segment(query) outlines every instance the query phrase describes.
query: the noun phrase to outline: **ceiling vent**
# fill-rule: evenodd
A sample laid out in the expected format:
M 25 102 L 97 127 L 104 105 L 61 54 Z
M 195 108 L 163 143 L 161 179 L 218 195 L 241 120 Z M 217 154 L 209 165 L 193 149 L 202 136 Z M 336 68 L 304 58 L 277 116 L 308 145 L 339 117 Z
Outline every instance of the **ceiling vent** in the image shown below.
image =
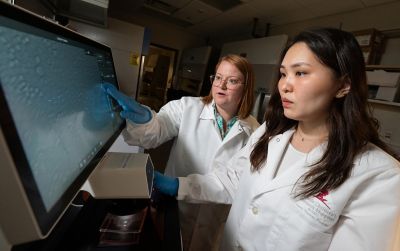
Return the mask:
M 167 15 L 171 15 L 172 14 L 180 8 L 184 6 L 187 2 L 191 2 L 188 0 L 179 1 L 165 0 L 146 0 L 144 4 L 144 7 Z
M 177 20 L 180 20 L 188 25 L 185 26 L 196 24 L 201 22 L 211 17 L 218 15 L 243 3 L 243 0 L 145 0 L 143 6 L 148 9 L 162 14 L 166 16 L 172 17 Z
M 242 4 L 243 0 L 200 0 L 204 3 L 214 7 L 215 8 L 220 10 L 221 11 L 226 11 L 241 4 Z
M 107 27 L 107 15 L 109 0 L 44 0 L 51 9 L 56 16 L 61 16 L 65 17 L 79 21 L 103 27 Z

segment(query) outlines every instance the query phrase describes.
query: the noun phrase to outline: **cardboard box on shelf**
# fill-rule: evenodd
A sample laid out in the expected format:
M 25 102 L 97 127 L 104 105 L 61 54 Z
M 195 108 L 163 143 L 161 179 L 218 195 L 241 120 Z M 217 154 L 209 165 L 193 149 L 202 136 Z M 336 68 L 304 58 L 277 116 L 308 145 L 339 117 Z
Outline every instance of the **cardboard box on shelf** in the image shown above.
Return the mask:
M 378 30 L 371 28 L 372 29 L 368 29 L 355 31 L 352 32 L 354 35 L 360 46 L 365 47 L 369 47 L 375 45 L 383 44 L 385 37 L 383 33 Z
M 379 64 L 380 61 L 382 56 L 382 50 L 381 48 L 373 47 L 362 47 L 362 51 L 364 59 L 364 61 L 366 65 L 370 65 Z
M 383 70 L 375 70 L 371 71 L 366 71 L 367 77 L 367 81 L 369 85 L 376 85 L 381 86 L 394 87 L 398 86 L 398 85 L 400 81 L 400 72 L 390 72 Z
M 367 71 L 367 82 L 369 86 L 369 90 L 370 98 L 382 100 L 386 101 L 395 102 L 399 101 L 399 97 L 400 91 L 399 93 L 400 72 L 388 72 L 384 70 L 376 70 L 372 71 Z
M 398 87 L 391 87 L 383 86 L 379 86 L 378 91 L 376 94 L 376 95 L 375 99 L 380 100 L 382 100 L 392 102 L 398 102 L 399 100 L 399 94 Z
M 373 29 L 368 29 L 356 31 L 351 32 L 353 33 L 361 48 L 363 52 L 364 60 L 366 64 L 379 64 L 380 59 L 382 54 L 384 50 L 384 46 L 385 38 L 384 34 L 378 30 L 371 28 Z

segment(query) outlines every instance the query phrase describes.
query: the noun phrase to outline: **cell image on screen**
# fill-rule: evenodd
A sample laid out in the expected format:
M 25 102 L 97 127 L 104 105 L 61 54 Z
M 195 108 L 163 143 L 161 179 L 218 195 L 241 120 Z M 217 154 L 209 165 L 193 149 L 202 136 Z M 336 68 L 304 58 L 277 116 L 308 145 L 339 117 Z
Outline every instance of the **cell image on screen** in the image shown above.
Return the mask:
M 96 48 L 91 48 L 75 44 L 63 38 L 55 38 L 50 32 L 47 39 L 44 31 L 38 30 L 40 37 L 31 32 L 25 32 L 23 24 L 1 17 L 0 22 L 8 24 L 0 27 L 0 84 L 32 172 L 35 181 L 46 209 L 49 211 L 66 190 L 123 122 L 114 109 L 110 99 L 101 88 L 104 82 L 116 83 L 112 62 L 110 55 Z M 10 26 L 15 26 L 19 29 L 11 29 Z

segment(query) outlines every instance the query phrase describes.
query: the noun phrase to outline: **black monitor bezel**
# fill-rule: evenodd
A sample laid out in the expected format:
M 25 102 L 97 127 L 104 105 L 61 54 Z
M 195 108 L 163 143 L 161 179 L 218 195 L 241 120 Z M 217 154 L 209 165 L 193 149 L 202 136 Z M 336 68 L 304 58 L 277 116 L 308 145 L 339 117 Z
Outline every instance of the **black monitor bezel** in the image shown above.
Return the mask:
M 52 228 L 60 218 L 97 164 L 126 126 L 126 122 L 124 120 L 121 125 L 103 146 L 88 165 L 77 178 L 68 188 L 62 196 L 51 209 L 47 211 L 32 173 L 16 128 L 0 82 L 0 126 L 7 144 L 17 172 L 25 193 L 35 217 L 37 223 L 43 236 L 47 235 Z M 112 57 L 111 48 L 105 45 L 85 37 L 77 33 L 16 6 L 0 1 L 0 15 L 20 22 L 82 43 L 92 46 L 99 49 L 108 51 Z M 113 62 L 113 69 L 115 74 L 115 67 Z

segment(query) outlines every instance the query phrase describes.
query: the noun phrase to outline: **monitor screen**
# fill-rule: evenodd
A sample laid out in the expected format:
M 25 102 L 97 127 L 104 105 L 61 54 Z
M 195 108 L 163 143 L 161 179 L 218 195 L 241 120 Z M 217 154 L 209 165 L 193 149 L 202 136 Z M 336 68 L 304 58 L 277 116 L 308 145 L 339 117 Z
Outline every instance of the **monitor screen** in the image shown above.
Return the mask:
M 90 173 L 119 134 L 125 125 L 118 112 L 117 107 L 102 89 L 102 84 L 108 82 L 118 86 L 110 47 L 93 41 L 65 28 L 11 5 L 0 2 L 0 115 L 1 131 L 4 138 L 3 149 L 9 152 L 13 162 L 6 167 L 14 169 L 28 203 L 42 234 L 46 235 L 54 225 L 78 191 Z

